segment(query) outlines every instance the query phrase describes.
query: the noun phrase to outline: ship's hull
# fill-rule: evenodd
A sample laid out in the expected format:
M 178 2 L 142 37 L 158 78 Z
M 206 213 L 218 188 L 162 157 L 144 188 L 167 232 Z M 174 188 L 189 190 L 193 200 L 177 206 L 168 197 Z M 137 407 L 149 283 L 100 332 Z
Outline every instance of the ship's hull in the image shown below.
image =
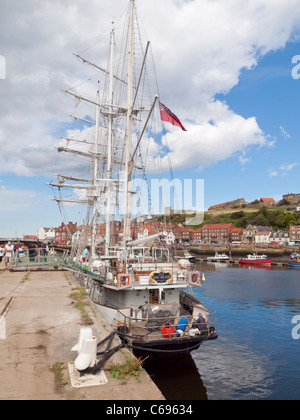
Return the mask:
M 229 261 L 229 257 L 208 257 L 207 260 L 211 262 Z
M 300 268 L 300 262 L 289 261 L 288 264 L 289 267 L 294 268 Z
M 116 292 L 110 291 L 96 283 L 92 282 L 89 286 L 89 293 L 97 308 L 107 322 L 111 325 L 116 327 L 120 338 L 130 350 L 143 354 L 154 355 L 171 355 L 188 353 L 199 348 L 204 341 L 215 339 L 218 337 L 212 324 L 204 331 L 200 332 L 190 325 L 180 336 L 176 330 L 175 325 L 181 317 L 188 316 L 192 317 L 193 310 L 191 309 L 192 305 L 197 307 L 196 312 L 207 311 L 202 305 L 199 300 L 186 293 L 177 296 L 177 305 L 181 307 L 180 313 L 185 315 L 171 316 L 169 320 L 163 319 L 155 319 L 155 322 L 151 324 L 151 320 L 142 318 L 142 313 L 139 309 L 144 302 L 145 305 L 145 298 L 142 291 L 139 292 L 127 290 Z M 174 329 L 170 335 L 165 336 L 162 330 L 164 322 L 171 322 Z M 159 305 L 149 305 L 154 309 L 159 306 L 160 310 L 165 311 L 169 309 L 171 304 Z M 111 305 L 107 306 L 107 300 Z M 126 304 L 131 303 L 130 307 Z
M 137 352 L 140 354 L 147 354 L 165 356 L 188 353 L 198 349 L 202 343 L 209 340 L 213 340 L 218 338 L 218 335 L 215 333 L 208 337 L 207 334 L 198 337 L 176 340 L 173 339 L 169 341 L 163 340 L 157 340 L 150 343 L 146 343 L 139 341 L 132 341 L 132 343 L 128 343 L 129 347 L 131 347 L 133 351 Z

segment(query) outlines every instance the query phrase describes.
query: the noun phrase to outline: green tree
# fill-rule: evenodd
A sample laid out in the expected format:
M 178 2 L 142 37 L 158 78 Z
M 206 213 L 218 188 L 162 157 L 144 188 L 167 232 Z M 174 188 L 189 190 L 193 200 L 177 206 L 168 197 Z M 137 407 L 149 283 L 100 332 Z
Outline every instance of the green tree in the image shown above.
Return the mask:
M 291 225 L 293 225 L 297 224 L 297 220 L 298 218 L 296 213 L 292 213 L 292 214 L 285 215 L 284 222 L 283 226 L 288 229 Z

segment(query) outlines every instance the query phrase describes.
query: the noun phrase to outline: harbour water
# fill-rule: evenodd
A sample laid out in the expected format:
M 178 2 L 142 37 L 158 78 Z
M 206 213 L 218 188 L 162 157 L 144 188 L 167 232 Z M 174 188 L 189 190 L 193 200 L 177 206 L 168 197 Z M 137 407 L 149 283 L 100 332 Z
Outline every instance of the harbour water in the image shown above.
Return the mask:
M 218 340 L 204 343 L 199 349 L 184 357 L 162 358 L 154 358 L 147 361 L 146 369 L 167 400 L 293 400 L 300 400 L 300 340 L 293 338 L 292 331 L 298 325 L 292 323 L 293 317 L 300 316 L 300 271 L 287 268 L 264 268 L 234 267 L 223 264 L 203 264 L 197 268 L 206 273 L 206 281 L 205 286 L 194 293 L 205 305 L 216 310 L 216 325 L 219 336 Z

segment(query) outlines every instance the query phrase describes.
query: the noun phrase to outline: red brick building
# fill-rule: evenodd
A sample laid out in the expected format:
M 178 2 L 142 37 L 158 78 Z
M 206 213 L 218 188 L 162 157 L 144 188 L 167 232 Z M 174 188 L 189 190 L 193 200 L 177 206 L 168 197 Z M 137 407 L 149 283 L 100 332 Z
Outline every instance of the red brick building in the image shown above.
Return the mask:
M 202 228 L 197 228 L 199 229 L 192 230 L 191 235 L 191 241 L 202 241 Z
M 63 222 L 60 227 L 55 230 L 55 244 L 58 245 L 65 245 L 72 241 L 72 235 L 76 232 L 77 228 L 77 223 L 75 223 L 69 222 L 66 226 Z
M 231 242 L 242 242 L 243 230 L 243 228 L 233 228 L 231 232 L 230 237 Z
M 228 243 L 231 239 L 231 235 L 230 234 L 233 229 L 234 229 L 234 225 L 231 223 L 227 223 L 225 224 L 207 224 L 203 226 L 202 231 L 202 240 L 207 243 L 214 242 Z

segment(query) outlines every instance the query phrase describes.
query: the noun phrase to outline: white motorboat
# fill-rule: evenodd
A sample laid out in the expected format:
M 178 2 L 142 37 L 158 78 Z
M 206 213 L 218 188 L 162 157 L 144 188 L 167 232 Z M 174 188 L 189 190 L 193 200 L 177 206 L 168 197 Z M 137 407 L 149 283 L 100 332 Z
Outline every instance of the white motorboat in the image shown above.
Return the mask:
M 216 252 L 214 256 L 208 257 L 207 258 L 208 261 L 213 261 L 211 262 L 217 261 L 215 262 L 222 261 L 227 261 L 229 260 L 229 256 L 224 253 L 220 253 Z

